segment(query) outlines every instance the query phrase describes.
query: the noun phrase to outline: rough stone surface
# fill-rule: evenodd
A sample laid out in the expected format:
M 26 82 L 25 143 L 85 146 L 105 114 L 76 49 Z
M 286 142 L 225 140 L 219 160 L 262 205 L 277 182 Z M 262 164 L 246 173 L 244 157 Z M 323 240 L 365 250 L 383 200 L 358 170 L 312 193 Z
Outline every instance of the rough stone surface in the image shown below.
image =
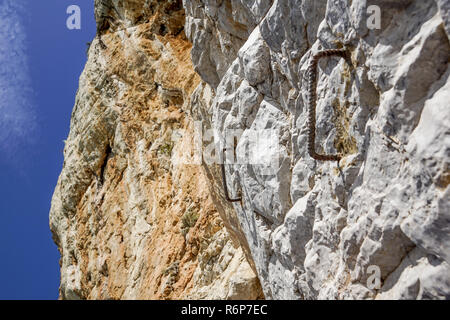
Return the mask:
M 226 165 L 229 194 L 242 196 L 242 202 L 228 203 L 224 197 L 219 165 L 205 162 L 214 203 L 232 236 L 240 243 L 243 251 L 257 272 L 266 299 L 450 299 L 450 155 L 449 4 L 443 0 L 365 1 L 327 0 L 219 0 L 185 0 L 186 34 L 193 45 L 192 62 L 203 80 L 192 96 L 191 107 L 194 118 L 203 121 L 204 127 L 214 129 L 216 155 L 220 153 L 231 130 L 241 130 L 236 147 L 237 164 Z M 307 70 L 311 56 L 317 50 L 347 48 L 348 59 L 333 57 L 321 59 L 318 65 L 316 151 L 329 154 L 341 153 L 343 157 L 339 163 L 315 161 L 307 152 Z M 271 128 L 276 135 L 256 143 L 254 150 L 261 163 L 253 164 L 247 161 L 246 146 L 253 144 L 251 131 Z M 368 29 L 368 5 L 378 5 L 381 10 L 380 29 Z M 381 285 L 373 287 L 372 268 L 379 269 Z M 205 152 L 211 152 L 210 141 L 204 144 Z M 270 175 L 263 168 L 277 167 Z
M 179 159 L 194 155 L 193 141 L 194 125 L 189 115 L 191 94 L 199 82 L 190 60 L 191 45 L 183 32 L 185 17 L 181 1 L 94 0 L 98 34 L 89 48 L 87 64 L 81 76 L 70 128 L 64 151 L 64 165 L 53 197 L 50 215 L 50 227 L 61 254 L 61 276 L 60 299 L 176 299 L 184 298 L 207 299 L 254 299 L 263 297 L 260 284 L 237 241 L 232 241 L 209 195 L 207 177 L 200 165 L 186 164 Z

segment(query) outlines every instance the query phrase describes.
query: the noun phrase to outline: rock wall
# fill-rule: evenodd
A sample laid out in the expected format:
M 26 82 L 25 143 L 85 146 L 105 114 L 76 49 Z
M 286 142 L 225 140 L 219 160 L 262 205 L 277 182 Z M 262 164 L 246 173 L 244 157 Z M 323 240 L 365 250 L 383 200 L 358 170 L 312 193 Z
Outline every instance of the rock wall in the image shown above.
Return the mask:
M 446 0 L 360 0 L 188 0 L 180 1 L 94 0 L 98 34 L 89 48 L 87 65 L 82 75 L 64 152 L 65 162 L 51 203 L 50 226 L 61 253 L 61 276 L 60 299 L 81 299 L 271 299 L 450 299 L 450 139 L 449 20 L 450 6 Z M 324 57 L 315 65 L 317 51 L 341 48 L 343 55 Z M 367 27 L 374 5 L 381 9 L 380 26 Z M 311 148 L 321 154 L 338 155 L 340 161 L 322 161 L 311 158 Z M 201 166 L 196 163 L 199 123 L 203 147 Z
M 232 241 L 220 218 L 209 194 L 206 176 L 200 165 L 189 164 L 189 160 L 194 154 L 194 123 L 189 115 L 191 94 L 200 81 L 193 69 L 190 59 L 191 46 L 183 31 L 185 16 L 181 1 L 94 0 L 98 34 L 90 46 L 86 66 L 81 76 L 70 126 L 70 132 L 64 148 L 64 165 L 53 197 L 50 215 L 50 227 L 61 254 L 61 276 L 60 299 L 255 299 L 263 296 L 258 279 L 248 263 L 237 241 Z
M 239 243 L 257 272 L 266 299 L 450 299 L 450 156 L 449 3 L 443 0 L 373 0 L 369 1 L 325 0 L 183 0 L 186 13 L 185 32 L 192 44 L 192 62 L 203 81 L 192 95 L 192 113 L 195 119 L 203 121 L 204 128 L 214 130 L 215 154 L 211 150 L 211 140 L 204 143 L 205 154 L 216 161 L 204 161 L 214 202 L 231 234 Z M 317 67 L 315 146 L 316 152 L 342 155 L 339 162 L 314 160 L 308 153 L 309 68 L 313 55 L 321 49 L 346 49 L 346 58 L 332 57 L 321 59 Z M 228 160 L 225 167 L 229 194 L 242 200 L 229 203 L 224 193 L 220 168 L 223 147 L 227 158 L 235 150 L 235 159 Z M 381 10 L 380 28 L 368 29 L 368 7 L 376 4 Z M 256 133 L 264 139 L 254 139 Z

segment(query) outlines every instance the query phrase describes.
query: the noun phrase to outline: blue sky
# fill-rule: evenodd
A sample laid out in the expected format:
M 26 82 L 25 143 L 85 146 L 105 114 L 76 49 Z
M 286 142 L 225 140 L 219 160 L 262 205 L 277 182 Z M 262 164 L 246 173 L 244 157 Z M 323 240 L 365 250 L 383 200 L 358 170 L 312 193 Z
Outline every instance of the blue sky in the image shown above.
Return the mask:
M 48 222 L 48 216 L 52 194 L 63 163 L 63 140 L 68 136 L 70 119 L 78 84 L 78 80 L 86 61 L 86 43 L 91 41 L 95 34 L 95 24 L 93 14 L 93 0 L 0 0 L 0 216 L 0 299 L 54 299 L 58 298 L 59 276 L 59 253 L 51 238 Z M 70 30 L 66 29 L 67 7 L 73 4 L 81 6 L 81 30 Z

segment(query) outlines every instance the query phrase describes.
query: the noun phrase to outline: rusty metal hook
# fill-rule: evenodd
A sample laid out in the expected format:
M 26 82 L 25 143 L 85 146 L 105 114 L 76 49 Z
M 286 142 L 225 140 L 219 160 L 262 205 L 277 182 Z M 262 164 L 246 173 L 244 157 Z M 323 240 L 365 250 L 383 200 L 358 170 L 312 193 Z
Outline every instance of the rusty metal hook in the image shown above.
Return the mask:
M 254 213 L 262 217 L 266 220 L 271 224 L 274 224 L 275 222 L 275 220 L 267 215 L 265 214 L 264 214 L 258 210 L 253 206 L 253 203 L 252 205 L 253 209 L 252 207 Z
M 222 153 L 222 161 L 221 165 L 222 171 L 222 177 L 225 195 L 227 201 L 232 202 L 241 202 L 242 205 L 242 196 L 234 199 L 229 196 L 228 188 L 227 184 L 225 166 L 225 160 L 226 158 L 225 153 L 227 149 L 228 148 L 223 148 Z M 252 203 L 251 202 L 251 206 L 254 213 L 262 217 L 268 221 L 272 224 L 276 221 L 270 218 L 265 214 L 259 211 L 254 207 Z
M 334 55 L 339 56 L 345 59 L 347 50 L 343 49 L 332 49 L 330 50 L 325 50 L 317 52 L 312 58 L 308 70 L 308 152 L 310 156 L 316 160 L 325 161 L 338 161 L 341 159 L 341 155 L 332 155 L 320 154 L 316 152 L 315 147 L 316 111 L 316 105 L 317 67 L 318 61 L 323 57 L 333 56 Z
M 225 195 L 227 201 L 232 202 L 239 202 L 243 199 L 241 197 L 237 198 L 234 199 L 229 196 L 227 183 L 226 178 L 225 165 L 225 161 L 226 157 L 225 156 L 225 152 L 227 149 L 228 148 L 223 148 L 222 153 L 222 162 L 221 166 L 222 170 L 222 177 Z

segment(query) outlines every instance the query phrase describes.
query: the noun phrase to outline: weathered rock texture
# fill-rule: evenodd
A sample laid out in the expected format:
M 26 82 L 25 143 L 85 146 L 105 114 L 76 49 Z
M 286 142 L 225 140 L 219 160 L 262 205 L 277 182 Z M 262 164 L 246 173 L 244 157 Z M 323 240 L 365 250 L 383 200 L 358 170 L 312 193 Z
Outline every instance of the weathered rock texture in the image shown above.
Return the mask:
M 183 298 L 206 299 L 254 299 L 262 297 L 261 286 L 237 242 L 232 241 L 209 196 L 207 179 L 200 165 L 185 165 L 180 159 L 194 155 L 193 122 L 187 113 L 190 108 L 190 96 L 200 80 L 193 70 L 190 59 L 191 46 L 183 31 L 185 16 L 181 1 L 95 0 L 98 35 L 89 47 L 87 64 L 81 78 L 72 117 L 70 133 L 64 149 L 64 165 L 53 197 L 50 215 L 50 227 L 61 254 L 61 276 L 60 299 L 176 299 Z
M 192 95 L 192 114 L 215 132 L 216 154 L 220 154 L 229 131 L 240 130 L 236 148 L 237 164 L 225 165 L 230 195 L 243 197 L 241 202 L 228 203 L 224 196 L 219 165 L 205 162 L 215 204 L 231 233 L 239 242 L 257 271 L 266 299 L 349 299 L 354 298 L 435 299 L 450 298 L 450 117 L 449 42 L 450 30 L 448 1 L 380 0 L 367 1 L 325 0 L 184 0 L 186 15 L 185 32 L 192 44 L 192 62 L 203 81 Z M 342 153 L 343 157 L 339 163 L 316 161 L 309 156 L 307 149 L 308 68 L 312 54 L 321 49 L 347 48 L 348 58 L 332 57 L 320 60 L 317 70 L 317 98 L 316 151 L 328 154 Z M 381 27 L 372 30 L 367 27 L 368 5 L 377 5 L 381 10 Z M 275 136 L 256 142 L 252 141 L 252 130 L 274 130 Z M 260 164 L 250 164 L 245 152 L 252 143 Z M 381 284 L 378 288 L 373 276 L 379 268 Z M 265 169 L 272 167 L 277 169 L 269 175 Z M 210 152 L 209 144 L 205 143 L 205 152 Z

